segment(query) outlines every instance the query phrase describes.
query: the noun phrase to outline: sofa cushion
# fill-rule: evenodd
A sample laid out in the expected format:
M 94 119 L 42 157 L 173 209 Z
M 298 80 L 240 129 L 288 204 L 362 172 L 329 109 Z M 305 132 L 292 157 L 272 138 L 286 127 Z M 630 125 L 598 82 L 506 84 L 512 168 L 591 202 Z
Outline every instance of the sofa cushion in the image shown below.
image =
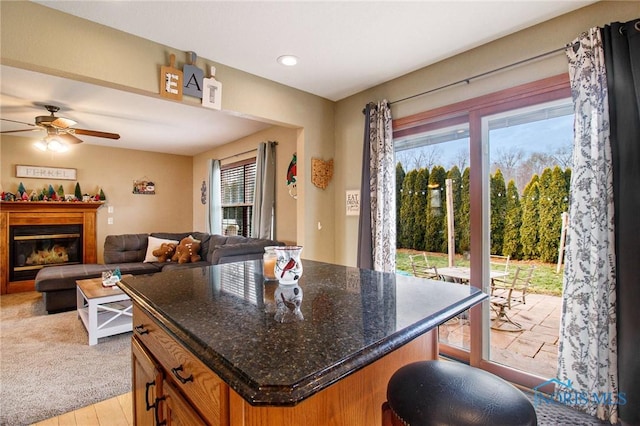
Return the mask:
M 206 233 L 198 232 L 193 232 L 191 235 L 196 239 L 200 241 L 201 248 L 199 254 L 202 260 L 208 262 L 209 252 L 209 246 L 211 239 L 211 235 Z
M 161 247 L 162 243 L 171 243 L 177 246 L 180 242 L 177 240 L 158 238 L 153 236 L 149 236 L 148 241 L 146 253 L 145 257 L 144 262 L 158 262 L 158 258 L 153 254 L 153 250 L 154 251 Z
M 193 234 L 193 232 L 175 233 L 158 232 L 154 232 L 149 235 L 157 238 L 175 240 L 179 241 Z
M 242 236 L 228 236 L 224 244 L 240 244 L 249 242 L 254 241 L 259 241 L 256 239 L 254 239 Z
M 105 238 L 104 249 L 104 263 L 109 264 L 135 262 L 142 262 L 145 258 L 148 239 L 148 234 L 124 234 L 122 235 L 109 235 Z
M 222 245 L 215 245 L 210 257 L 211 264 L 216 264 L 258 259 L 262 258 L 264 251 L 264 247 L 271 246 L 281 245 L 281 243 L 267 239 L 255 239 L 240 237 L 244 239 L 245 242 L 239 243 L 229 243 L 233 240 L 238 241 L 238 237 L 234 237 L 227 238 L 227 243 Z
M 122 274 L 130 274 L 134 275 L 159 272 L 161 268 L 149 263 L 133 262 L 135 263 L 108 264 L 110 265 L 94 264 L 84 264 L 47 267 L 40 270 L 35 279 L 35 286 L 36 290 L 42 292 L 63 290 L 64 289 L 75 288 L 75 280 L 101 277 L 102 272 L 114 270 L 119 267 Z
M 213 260 L 213 255 L 216 250 L 217 246 L 224 245 L 227 240 L 227 237 L 222 235 L 216 234 L 212 234 L 209 239 L 207 251 L 207 256 L 205 259 L 212 264 L 217 264 Z

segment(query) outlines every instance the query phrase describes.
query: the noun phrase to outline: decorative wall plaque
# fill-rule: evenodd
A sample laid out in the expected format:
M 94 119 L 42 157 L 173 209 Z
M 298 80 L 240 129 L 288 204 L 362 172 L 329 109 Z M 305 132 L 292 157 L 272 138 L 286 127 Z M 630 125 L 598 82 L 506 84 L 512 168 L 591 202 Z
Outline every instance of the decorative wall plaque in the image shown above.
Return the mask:
M 188 63 L 183 66 L 183 73 L 184 83 L 183 94 L 186 95 L 202 99 L 203 95 L 202 84 L 203 84 L 204 72 L 195 65 L 197 58 L 196 52 L 188 52 Z
M 73 180 L 77 180 L 77 170 L 72 168 L 60 168 L 41 166 L 16 165 L 16 177 L 33 178 L 50 179 Z
M 160 79 L 160 95 L 166 98 L 177 100 L 182 100 L 183 88 L 183 72 L 175 67 L 175 54 L 170 54 L 170 66 L 161 66 Z
M 288 167 L 287 172 L 287 183 L 289 195 L 295 199 L 297 199 L 297 153 L 294 153 L 291 161 Z
M 211 76 L 210 78 L 204 78 L 203 82 L 202 105 L 205 107 L 219 110 L 221 109 L 222 87 L 222 83 L 216 80 L 215 77 L 216 68 L 212 65 L 210 70 Z
M 326 161 L 316 158 L 312 158 L 312 183 L 319 188 L 324 189 L 327 187 L 333 175 L 333 159 Z
M 346 190 L 346 216 L 355 216 L 359 215 L 360 205 L 360 190 Z

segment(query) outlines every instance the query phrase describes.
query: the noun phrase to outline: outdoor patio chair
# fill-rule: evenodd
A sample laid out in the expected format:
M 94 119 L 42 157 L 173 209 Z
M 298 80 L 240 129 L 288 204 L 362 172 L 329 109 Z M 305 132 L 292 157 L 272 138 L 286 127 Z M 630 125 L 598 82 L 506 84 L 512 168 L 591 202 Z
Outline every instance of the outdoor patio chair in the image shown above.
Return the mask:
M 508 316 L 507 311 L 518 305 L 526 304 L 526 294 L 531 282 L 535 266 L 525 267 L 518 266 L 513 274 L 504 278 L 495 278 L 492 282 L 490 293 L 490 300 L 491 306 L 497 317 L 493 320 L 492 328 L 497 328 L 500 321 L 501 324 L 508 323 L 515 327 L 515 329 L 498 328 L 501 330 L 510 331 L 518 331 L 522 329 L 521 325 L 513 320 Z
M 496 271 L 508 273 L 510 271 L 508 270 L 509 264 L 510 256 L 490 255 L 490 269 Z
M 413 275 L 417 277 L 433 279 L 441 279 L 436 267 L 430 265 L 427 258 L 426 253 L 415 255 L 410 255 L 409 257 L 411 264 Z

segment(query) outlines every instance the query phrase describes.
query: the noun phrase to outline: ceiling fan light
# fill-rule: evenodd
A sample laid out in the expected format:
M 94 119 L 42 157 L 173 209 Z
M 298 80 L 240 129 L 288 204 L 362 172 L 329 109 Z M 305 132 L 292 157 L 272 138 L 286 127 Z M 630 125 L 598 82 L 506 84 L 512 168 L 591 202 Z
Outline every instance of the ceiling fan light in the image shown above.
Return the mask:
M 59 152 L 63 145 L 59 140 L 55 139 L 51 139 L 48 143 L 47 148 L 48 150 L 56 152 Z
M 39 150 L 44 152 L 49 151 L 59 153 L 67 152 L 69 150 L 69 146 L 65 142 L 58 139 L 54 137 L 47 137 L 42 140 L 40 140 L 34 143 L 34 147 Z
M 60 153 L 68 151 L 69 148 L 67 144 L 63 141 L 55 137 L 51 137 L 49 138 L 48 139 L 47 146 L 47 150 L 54 152 Z
M 56 152 L 61 153 L 67 152 L 69 150 L 69 146 L 65 143 L 58 143 L 58 146 Z
M 48 145 L 44 140 L 40 140 L 36 142 L 35 141 L 34 146 L 35 148 L 41 151 L 46 151 L 47 149 L 47 145 Z

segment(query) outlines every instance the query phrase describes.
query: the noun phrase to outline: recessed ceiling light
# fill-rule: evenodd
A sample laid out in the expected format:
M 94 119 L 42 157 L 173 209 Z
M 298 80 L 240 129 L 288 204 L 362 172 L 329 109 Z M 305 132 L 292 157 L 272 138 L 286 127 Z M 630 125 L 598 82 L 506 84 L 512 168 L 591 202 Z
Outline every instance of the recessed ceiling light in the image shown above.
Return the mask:
M 296 56 L 290 55 L 283 55 L 277 58 L 277 62 L 283 65 L 288 66 L 294 66 L 298 63 L 298 59 Z

